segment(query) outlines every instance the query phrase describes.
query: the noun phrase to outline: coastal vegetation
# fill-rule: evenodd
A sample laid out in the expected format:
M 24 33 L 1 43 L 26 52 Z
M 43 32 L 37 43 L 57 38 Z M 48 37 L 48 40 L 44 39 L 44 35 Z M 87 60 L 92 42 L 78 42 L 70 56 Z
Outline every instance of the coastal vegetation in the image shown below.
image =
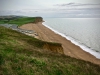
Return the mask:
M 42 17 L 1 17 L 0 20 L 0 24 L 18 24 L 16 25 L 20 26 L 24 24 L 31 23 L 35 23 L 43 21 Z
M 100 75 L 100 66 L 89 62 L 88 61 L 84 61 L 79 59 L 73 58 L 69 56 L 66 56 L 63 54 L 58 53 L 47 50 L 46 50 L 42 47 L 46 44 L 49 44 L 57 46 L 61 46 L 61 44 L 57 43 L 53 43 L 39 40 L 33 37 L 29 36 L 26 35 L 16 31 L 12 30 L 11 29 L 0 26 L 0 75 Z M 15 19 L 6 22 L 6 23 L 13 24 L 18 24 L 20 27 L 20 25 L 28 23 L 33 22 L 35 21 L 35 17 L 23 17 Z M 5 23 L 5 21 L 4 20 L 0 20 L 0 23 Z

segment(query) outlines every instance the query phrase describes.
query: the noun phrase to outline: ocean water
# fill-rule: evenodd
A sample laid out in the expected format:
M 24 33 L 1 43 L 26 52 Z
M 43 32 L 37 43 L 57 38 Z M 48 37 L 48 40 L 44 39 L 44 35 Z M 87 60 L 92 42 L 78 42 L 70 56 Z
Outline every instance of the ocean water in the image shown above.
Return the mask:
M 49 28 L 56 33 L 61 35 L 72 42 L 73 43 L 77 45 L 81 48 L 87 52 L 89 52 L 91 54 L 95 56 L 95 57 L 100 59 L 100 18 L 44 18 L 44 22 L 45 21 L 43 24 L 47 27 Z

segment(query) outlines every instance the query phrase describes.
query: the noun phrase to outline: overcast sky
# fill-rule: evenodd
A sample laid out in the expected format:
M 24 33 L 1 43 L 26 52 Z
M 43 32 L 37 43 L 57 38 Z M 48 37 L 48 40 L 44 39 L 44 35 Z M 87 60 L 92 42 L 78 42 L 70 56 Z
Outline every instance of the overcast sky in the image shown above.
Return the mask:
M 96 17 L 100 18 L 100 0 L 0 0 L 0 15 L 18 15 L 31 16 L 35 16 L 50 17 L 74 17 L 72 18 L 81 17 L 86 17 L 90 18 L 90 17 L 94 18 Z

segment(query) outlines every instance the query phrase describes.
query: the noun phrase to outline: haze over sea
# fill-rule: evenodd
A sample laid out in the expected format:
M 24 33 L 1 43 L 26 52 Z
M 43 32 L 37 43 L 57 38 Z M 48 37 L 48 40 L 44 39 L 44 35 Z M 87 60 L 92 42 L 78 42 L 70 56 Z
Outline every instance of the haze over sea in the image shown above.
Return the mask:
M 84 50 L 95 56 L 95 57 L 100 59 L 100 18 L 44 18 L 44 22 L 45 21 L 43 24 L 51 29 L 55 32 L 61 35 L 69 40 L 73 43 L 79 46 Z

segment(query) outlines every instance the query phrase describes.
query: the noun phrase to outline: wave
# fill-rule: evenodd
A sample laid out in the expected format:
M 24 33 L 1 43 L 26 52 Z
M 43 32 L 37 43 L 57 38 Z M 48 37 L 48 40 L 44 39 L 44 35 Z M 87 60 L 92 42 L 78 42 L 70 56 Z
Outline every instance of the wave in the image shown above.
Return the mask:
M 69 36 L 59 32 L 55 30 L 49 26 L 44 23 L 46 22 L 43 22 L 43 25 L 51 30 L 57 34 L 58 34 L 70 41 L 74 44 L 78 46 L 83 50 L 91 54 L 97 58 L 100 59 L 100 53 L 93 50 L 80 42 Z

